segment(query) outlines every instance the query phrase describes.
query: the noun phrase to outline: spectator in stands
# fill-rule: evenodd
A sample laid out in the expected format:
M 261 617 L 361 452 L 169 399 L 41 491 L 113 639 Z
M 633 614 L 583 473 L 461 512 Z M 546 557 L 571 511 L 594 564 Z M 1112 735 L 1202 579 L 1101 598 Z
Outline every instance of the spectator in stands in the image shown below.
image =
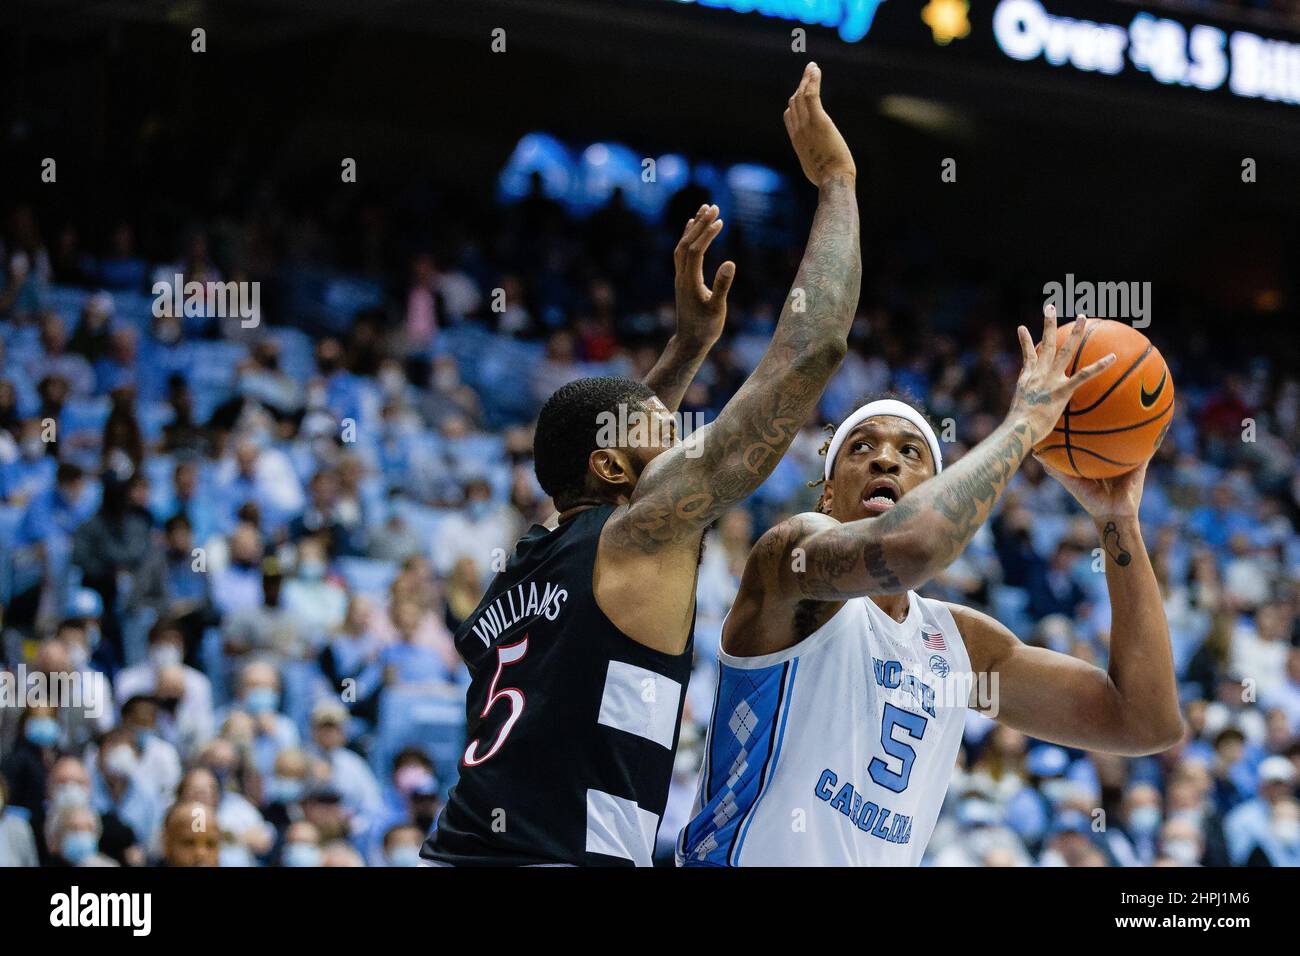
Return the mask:
M 311 648 L 305 622 L 301 621 L 296 614 L 286 608 L 282 600 L 283 580 L 278 559 L 269 556 L 262 561 L 262 600 L 256 605 L 234 610 L 227 615 L 223 627 L 223 647 L 227 655 L 236 658 L 255 653 L 280 662 L 305 658 Z
M 164 723 L 170 724 L 170 737 L 184 755 L 194 753 L 213 736 L 215 726 L 211 680 L 201 671 L 184 663 L 185 638 L 182 629 L 170 620 L 162 620 L 150 629 L 148 661 L 128 668 L 119 673 L 115 684 L 117 699 L 121 703 L 136 695 L 151 695 L 157 699 L 164 714 Z
M 56 708 L 49 706 L 30 706 L 23 710 L 17 723 L 17 738 L 9 751 L 0 762 L 0 770 L 7 782 L 7 805 L 23 809 L 34 816 L 38 815 L 44 801 L 48 775 L 58 755 L 58 748 L 63 738 L 63 732 L 56 717 Z
M 308 536 L 299 538 L 298 552 L 293 574 L 284 581 L 281 604 L 287 614 L 297 625 L 308 643 L 314 648 L 319 647 L 327 635 L 342 623 L 347 608 L 348 596 L 347 591 L 328 575 L 329 565 L 324 536 Z
M 176 790 L 177 802 L 196 802 L 215 809 L 216 822 L 222 836 L 220 866 L 256 866 L 258 858 L 268 854 L 274 843 L 274 830 L 264 819 L 256 806 L 242 794 L 222 787 L 213 773 L 206 768 L 198 767 L 185 774 Z
M 98 292 L 87 297 L 82 307 L 78 324 L 68 343 L 68 350 L 79 355 L 92 365 L 108 355 L 110 349 L 111 325 L 115 311 L 115 304 L 112 294 L 107 292 Z
M 77 469 L 78 474 L 81 470 L 72 464 L 60 465 L 55 457 L 50 454 L 51 445 L 42 439 L 46 430 L 40 418 L 26 418 L 17 423 L 16 446 L 18 456 L 0 464 L 0 491 L 6 504 L 17 507 L 23 507 L 44 491 L 55 484 L 56 471 L 62 468 Z
M 179 800 L 166 811 L 162 831 L 162 864 L 169 867 L 216 867 L 220 865 L 220 839 L 219 826 L 211 807 L 199 802 Z
M 24 250 L 17 250 L 7 259 L 4 285 L 0 287 L 0 316 L 21 321 L 38 311 L 43 290 L 45 284 L 38 270 L 33 272 L 31 257 Z
M 1276 845 L 1271 829 L 1275 816 L 1274 810 L 1278 804 L 1288 801 L 1294 802 L 1297 772 L 1294 764 L 1284 756 L 1270 756 L 1260 763 L 1257 772 L 1258 787 L 1256 796 L 1243 802 L 1229 813 L 1224 820 L 1224 830 L 1232 865 L 1245 865 L 1255 847 L 1264 846 L 1266 855 L 1272 850 L 1285 856 L 1287 850 Z M 1289 812 L 1283 811 L 1283 827 L 1288 827 Z
M 182 775 L 181 760 L 175 746 L 160 735 L 158 728 L 159 707 L 156 699 L 147 695 L 136 695 L 126 700 L 121 709 L 122 727 L 135 734 L 135 749 L 138 757 L 135 775 L 141 786 L 152 787 L 160 803 L 164 802 L 174 793 Z
M 156 620 L 168 622 L 183 635 L 189 635 L 189 643 L 192 647 L 205 626 L 215 622 L 206 554 L 197 550 L 189 519 L 179 511 L 164 523 L 164 547 L 151 549 L 140 569 L 125 609 L 129 615 L 148 610 Z
M 481 579 L 486 580 L 504 567 L 504 555 L 508 554 L 517 537 L 518 526 L 508 507 L 494 501 L 490 483 L 482 477 L 472 479 L 464 485 L 462 510 L 453 513 L 440 526 L 433 550 L 436 569 L 440 575 L 447 575 L 461 557 L 473 559 Z
M 308 486 L 309 502 L 301 514 L 289 523 L 289 539 L 300 540 L 308 536 L 320 536 L 324 541 L 330 558 L 341 556 L 358 556 L 365 553 L 366 539 L 359 512 L 340 507 L 338 476 L 333 470 L 323 469 L 311 477 Z
M 100 594 L 103 603 L 100 613 L 105 641 L 97 650 L 97 658 L 111 674 L 125 662 L 120 623 L 117 616 L 119 587 L 138 573 L 154 546 L 152 519 L 147 509 L 148 485 L 143 476 L 135 475 L 122 482 L 106 475 L 103 484 L 103 502 L 97 514 L 78 528 L 73 537 L 72 563 L 81 570 L 84 586 Z
M 101 850 L 120 863 L 139 865 L 144 862 L 146 851 L 161 821 L 163 804 L 153 783 L 140 773 L 141 755 L 134 731 L 120 726 L 107 732 L 99 739 L 92 783 L 92 805 L 99 814 L 104 825 L 105 836 L 101 838 Z M 108 840 L 111 820 L 114 839 Z
M 312 745 L 308 754 L 323 760 L 329 767 L 327 782 L 337 792 L 350 819 L 352 833 L 363 834 L 383 813 L 383 800 L 378 782 L 365 760 L 346 746 L 347 734 L 348 712 L 338 701 L 326 698 L 314 708 L 311 715 Z
M 342 696 L 351 688 L 355 695 L 358 677 L 377 660 L 381 646 L 370 624 L 375 614 L 373 602 L 364 595 L 352 595 L 343 621 L 328 638 L 320 652 L 319 665 L 334 692 Z M 361 716 L 354 707 L 353 716 Z
M 293 822 L 286 830 L 280 854 L 280 865 L 289 868 L 321 866 L 321 836 L 316 826 L 307 820 Z
M 106 289 L 136 292 L 142 290 L 147 273 L 147 263 L 136 254 L 134 229 L 128 222 L 119 222 L 111 231 L 109 252 L 98 263 L 96 278 Z
M 1266 704 L 1284 715 L 1289 732 L 1293 738 L 1300 736 L 1300 646 L 1291 646 L 1287 652 L 1286 680 L 1265 697 Z
M 1121 866 L 1150 866 L 1155 860 L 1156 844 L 1162 823 L 1161 796 L 1156 787 L 1147 783 L 1134 783 L 1126 790 L 1121 804 L 1118 825 L 1109 828 L 1106 836 L 1108 848 Z
M 271 774 L 266 777 L 263 785 L 260 806 L 268 823 L 281 835 L 292 821 L 302 818 L 301 802 L 312 780 L 310 763 L 305 752 L 297 747 L 288 747 L 279 751 L 275 758 Z
M 384 865 L 391 867 L 415 867 L 420 865 L 419 851 L 426 835 L 414 826 L 404 824 L 390 828 L 385 832 L 382 845 Z
M 27 813 L 11 812 L 8 796 L 8 786 L 4 776 L 0 772 L 0 868 L 15 867 L 35 867 L 39 865 L 36 843 Z
M 278 669 L 269 660 L 255 660 L 245 665 L 239 676 L 237 700 L 226 711 L 218 716 L 218 723 L 224 726 L 227 721 L 240 715 L 250 722 L 247 744 L 251 747 L 256 767 L 262 773 L 269 772 L 279 751 L 285 748 L 298 746 L 299 740 L 298 730 L 291 719 L 279 711 L 281 700 L 281 683 Z
M 287 456 L 281 450 L 271 447 L 261 447 L 249 437 L 235 441 L 234 453 L 221 461 L 214 475 L 214 490 L 224 504 L 227 520 L 231 520 L 243 503 L 251 501 L 256 504 L 262 515 L 264 532 L 270 530 L 301 512 L 305 502 L 301 486 Z
M 228 539 L 229 560 L 227 564 L 212 569 L 212 593 L 215 605 L 221 615 L 230 615 L 261 605 L 265 598 L 263 568 L 264 549 L 261 535 L 256 526 L 250 522 L 242 521 L 235 526 Z
M 64 382 L 70 394 L 78 398 L 88 397 L 95 392 L 95 377 L 90 363 L 82 356 L 68 350 L 67 326 L 57 312 L 47 311 L 41 315 L 40 330 L 41 353 L 33 358 L 25 371 L 31 381 L 39 383 L 47 379 L 59 378 Z
M 99 847 L 102 831 L 99 815 L 88 805 L 78 803 L 55 808 L 46 821 L 46 843 L 49 849 L 48 866 L 95 867 L 118 867 L 120 863 L 100 852 Z
M 1193 821 L 1183 818 L 1171 818 L 1161 828 L 1156 865 L 1199 866 L 1205 852 L 1204 837 Z

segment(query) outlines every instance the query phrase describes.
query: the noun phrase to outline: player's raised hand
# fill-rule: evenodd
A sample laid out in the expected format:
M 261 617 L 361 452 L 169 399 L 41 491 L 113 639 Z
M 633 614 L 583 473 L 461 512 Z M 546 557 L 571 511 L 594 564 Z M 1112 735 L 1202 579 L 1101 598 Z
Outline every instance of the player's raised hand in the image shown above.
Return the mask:
M 704 205 L 688 223 L 674 250 L 675 278 L 675 294 L 677 313 L 677 335 L 689 344 L 709 347 L 720 337 L 726 317 L 726 298 L 735 274 L 735 263 L 729 260 L 719 266 L 711 288 L 704 282 L 703 267 L 704 255 L 712 241 L 720 234 L 723 225 L 717 205 Z
M 1036 459 L 1046 472 L 1063 485 L 1096 523 L 1138 516 L 1145 478 L 1149 462 L 1145 462 L 1131 471 L 1112 478 L 1090 479 L 1068 474 L 1054 467 L 1035 454 Z
M 1041 344 L 1036 350 L 1030 334 L 1024 326 L 1017 328 L 1024 362 L 1009 416 L 1024 419 L 1029 426 L 1033 445 L 1037 445 L 1050 435 L 1075 390 L 1084 383 L 1102 372 L 1116 360 L 1114 352 L 1070 375 L 1069 365 L 1083 338 L 1088 322 L 1084 316 L 1079 315 L 1069 338 L 1063 346 L 1057 348 L 1057 323 L 1055 306 L 1049 305 L 1044 308 L 1044 331 Z
M 856 179 L 856 166 L 847 144 L 822 105 L 820 91 L 822 74 L 818 66 L 811 61 L 806 67 L 797 90 L 790 98 L 783 119 L 804 173 L 813 184 L 820 187 L 832 177 L 844 175 Z

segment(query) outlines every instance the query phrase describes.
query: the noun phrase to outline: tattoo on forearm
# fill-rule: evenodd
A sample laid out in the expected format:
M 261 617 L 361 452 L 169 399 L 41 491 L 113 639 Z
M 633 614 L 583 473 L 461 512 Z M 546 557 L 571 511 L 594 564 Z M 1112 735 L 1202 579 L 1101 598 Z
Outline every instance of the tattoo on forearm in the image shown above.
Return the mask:
M 866 571 L 877 583 L 882 590 L 896 590 L 901 587 L 901 583 L 886 561 L 882 544 L 878 542 L 870 542 L 863 548 L 863 558 Z
M 1114 522 L 1108 522 L 1103 529 L 1102 537 L 1103 545 L 1111 559 L 1120 567 L 1127 567 L 1131 561 L 1131 555 L 1123 546 L 1117 526 Z
M 810 553 L 808 572 L 795 578 L 801 594 L 810 599 L 836 600 L 866 593 L 900 591 L 905 580 L 924 579 L 956 559 L 986 518 L 1030 448 L 1027 425 L 1008 424 L 964 457 L 934 480 L 926 482 L 879 517 L 846 524 L 831 532 L 823 532 Z M 925 548 L 907 547 L 904 554 L 891 554 L 890 542 L 902 534 L 910 541 L 923 540 L 931 545 Z
M 794 286 L 804 290 L 802 308 L 797 312 L 788 296 L 772 341 L 759 366 L 699 440 L 697 457 L 675 459 L 655 476 L 653 489 L 640 495 L 618 533 L 621 545 L 648 552 L 692 538 L 726 509 L 748 496 L 767 478 L 814 409 L 827 382 L 839 364 L 839 352 L 819 346 L 835 337 L 845 341 L 857 306 L 861 275 L 858 213 L 853 181 L 847 175 L 824 185 L 810 237 Z

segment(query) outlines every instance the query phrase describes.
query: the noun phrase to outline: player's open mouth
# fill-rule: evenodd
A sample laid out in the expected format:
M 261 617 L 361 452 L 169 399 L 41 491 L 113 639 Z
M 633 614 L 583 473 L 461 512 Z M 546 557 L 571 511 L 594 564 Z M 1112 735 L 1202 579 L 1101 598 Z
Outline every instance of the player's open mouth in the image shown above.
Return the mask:
M 882 513 L 894 507 L 901 496 L 901 492 L 893 482 L 887 479 L 880 479 L 867 486 L 862 495 L 863 504 L 869 513 L 876 514 Z

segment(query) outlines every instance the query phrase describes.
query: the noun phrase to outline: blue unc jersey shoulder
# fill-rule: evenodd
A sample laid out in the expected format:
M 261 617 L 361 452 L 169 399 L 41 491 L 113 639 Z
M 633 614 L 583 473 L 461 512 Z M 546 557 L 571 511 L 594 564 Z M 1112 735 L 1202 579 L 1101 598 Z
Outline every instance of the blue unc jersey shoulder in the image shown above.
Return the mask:
M 970 661 L 952 615 L 944 604 L 909 593 L 909 616 L 899 624 L 866 598 L 851 599 L 824 625 L 792 649 L 763 657 L 739 658 L 721 652 L 718 689 L 691 822 L 678 836 L 677 855 L 679 865 L 757 866 L 918 865 L 941 808 L 960 744 L 971 686 Z

